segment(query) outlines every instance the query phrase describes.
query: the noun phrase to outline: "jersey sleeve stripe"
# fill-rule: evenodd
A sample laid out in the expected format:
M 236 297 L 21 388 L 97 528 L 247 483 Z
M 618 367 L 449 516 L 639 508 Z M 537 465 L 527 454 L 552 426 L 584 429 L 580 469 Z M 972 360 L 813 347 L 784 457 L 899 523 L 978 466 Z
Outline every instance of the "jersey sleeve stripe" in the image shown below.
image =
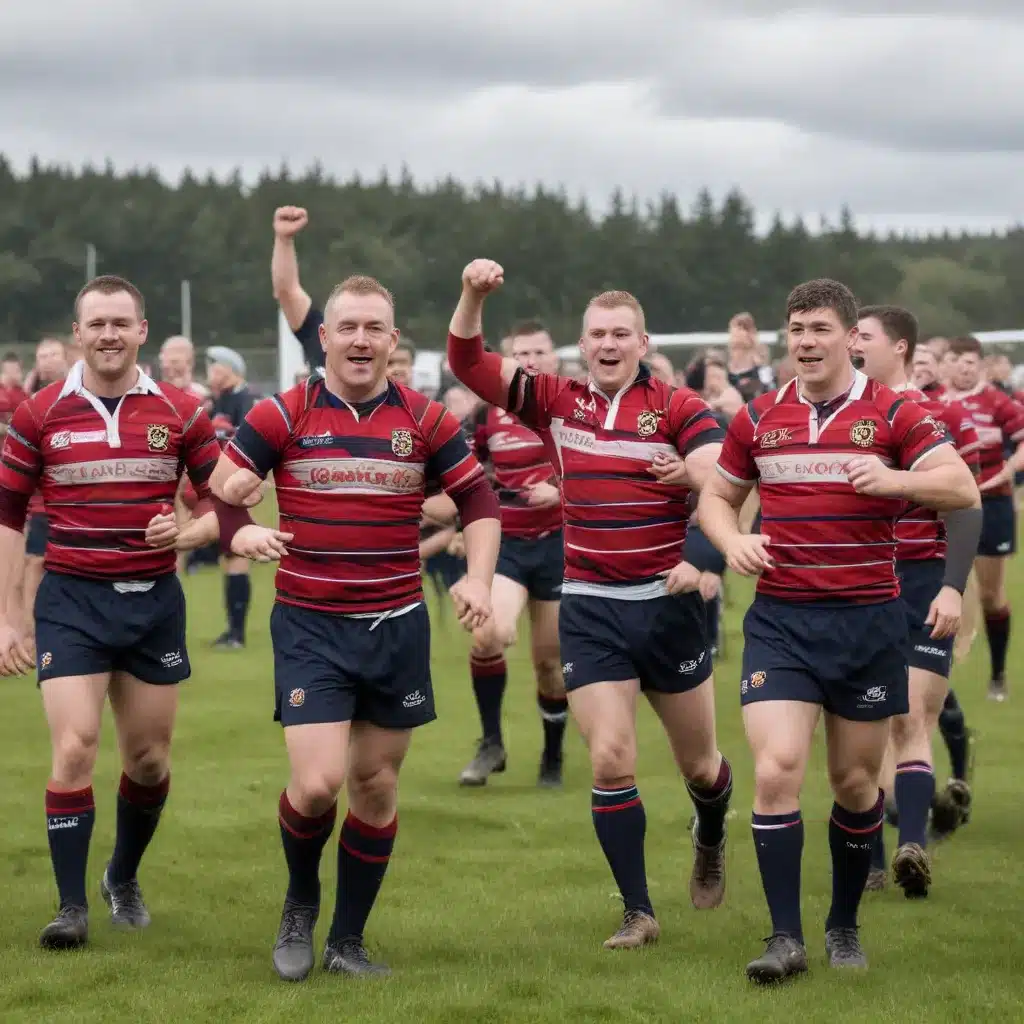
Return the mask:
M 948 437 L 938 439 L 917 455 L 910 467 L 911 472 L 917 469 L 926 458 L 939 448 L 951 443 Z
M 39 452 L 38 448 L 26 439 L 12 427 L 8 425 L 7 434 L 8 436 L 32 452 Z
M 886 414 L 886 419 L 890 428 L 893 426 L 897 413 L 906 400 L 901 397 L 896 399 L 890 407 Z
M 754 480 L 748 480 L 735 476 L 723 468 L 720 464 L 716 464 L 716 467 L 719 473 L 725 478 L 736 485 L 748 487 L 753 485 L 756 481 Z
M 688 440 L 681 453 L 685 456 L 690 454 L 694 451 L 708 444 L 715 443 L 723 443 L 725 436 L 725 431 L 711 418 L 714 423 L 714 427 L 706 429 Z
M 275 406 L 280 413 L 289 432 L 292 430 L 292 421 L 289 413 L 279 394 L 272 395 L 272 400 Z M 308 390 L 308 380 L 307 382 L 307 392 Z

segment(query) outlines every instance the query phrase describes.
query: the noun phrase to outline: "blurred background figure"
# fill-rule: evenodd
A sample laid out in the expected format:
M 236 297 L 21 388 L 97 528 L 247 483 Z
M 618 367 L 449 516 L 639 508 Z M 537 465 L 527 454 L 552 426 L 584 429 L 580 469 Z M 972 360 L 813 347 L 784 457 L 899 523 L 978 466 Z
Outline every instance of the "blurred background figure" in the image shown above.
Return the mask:
M 210 394 L 209 388 L 194 379 L 195 352 L 193 344 L 188 338 L 179 335 L 167 338 L 163 343 L 159 352 L 160 379 L 205 400 Z

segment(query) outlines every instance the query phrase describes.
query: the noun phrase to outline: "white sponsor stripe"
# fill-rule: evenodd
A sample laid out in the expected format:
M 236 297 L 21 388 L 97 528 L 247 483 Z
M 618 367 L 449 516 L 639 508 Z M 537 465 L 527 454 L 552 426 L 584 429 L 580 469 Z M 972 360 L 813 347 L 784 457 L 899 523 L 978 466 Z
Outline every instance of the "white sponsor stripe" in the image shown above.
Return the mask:
M 398 463 L 384 460 L 349 458 L 331 459 L 291 458 L 282 465 L 283 470 L 296 479 L 302 489 L 329 493 L 334 492 L 373 494 L 407 494 L 421 490 L 423 486 L 424 463 Z
M 978 425 L 976 430 L 981 446 L 988 446 L 1001 444 L 1003 439 L 1003 431 L 998 427 L 987 427 Z
M 678 453 L 674 446 L 659 442 L 636 441 L 621 439 L 597 439 L 593 432 L 567 423 L 563 420 L 552 420 L 551 432 L 558 448 L 570 450 L 600 457 L 618 458 L 634 461 L 641 461 L 649 464 L 658 453 L 677 457 Z
M 113 458 L 100 460 L 45 466 L 45 475 L 54 485 L 90 485 L 98 483 L 137 482 L 152 482 L 157 483 L 177 481 L 179 476 L 177 460 L 164 458 Z

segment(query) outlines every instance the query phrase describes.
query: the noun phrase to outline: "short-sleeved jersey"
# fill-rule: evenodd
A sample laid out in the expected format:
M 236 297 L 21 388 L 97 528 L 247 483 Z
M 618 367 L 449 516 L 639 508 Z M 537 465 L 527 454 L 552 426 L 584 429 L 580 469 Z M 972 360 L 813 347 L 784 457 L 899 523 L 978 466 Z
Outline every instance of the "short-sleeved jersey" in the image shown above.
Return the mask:
M 9 428 L 0 462 L 0 522 L 21 530 L 28 498 L 39 484 L 51 526 L 44 567 L 48 570 L 88 578 L 123 581 L 148 580 L 175 570 L 175 549 L 155 550 L 144 543 L 147 525 L 166 505 L 171 507 L 184 469 L 201 497 L 209 493 L 208 482 L 220 453 L 209 418 L 196 397 L 167 384 L 158 385 L 140 370 L 138 383 L 111 409 L 83 386 L 83 362 L 75 364 L 65 382 L 47 386 L 18 407 Z
M 957 451 L 977 478 L 980 471 L 980 444 L 975 427 L 968 413 L 960 403 L 910 387 L 898 391 L 904 398 L 917 404 L 946 429 Z M 897 522 L 897 561 L 946 559 L 946 532 L 944 522 L 934 510 L 912 504 Z
M 536 540 L 562 527 L 562 513 L 560 505 L 538 508 L 527 503 L 526 488 L 534 484 L 551 481 L 555 475 L 543 440 L 517 417 L 493 406 L 481 406 L 473 431 L 474 451 L 480 462 L 491 465 L 493 482 L 500 506 L 502 534 L 510 537 Z
M 960 393 L 950 390 L 945 393 L 949 400 L 959 402 L 971 418 L 978 435 L 980 468 L 979 483 L 983 483 L 995 476 L 1004 468 L 1006 461 L 1004 443 L 1009 442 L 1014 448 L 1024 440 L 1024 408 L 998 387 L 984 382 L 968 392 Z M 983 491 L 983 497 L 1012 494 L 1012 485 L 1008 483 L 1002 486 Z
M 483 471 L 456 419 L 446 409 L 413 390 L 391 383 L 378 399 L 360 406 L 348 405 L 329 392 L 322 377 L 315 373 L 306 382 L 257 403 L 224 451 L 229 460 L 264 477 L 273 470 L 282 529 L 295 535 L 280 563 L 275 582 L 278 602 L 344 615 L 373 616 L 410 608 L 422 600 L 419 531 L 427 480 L 437 479 L 453 498 L 482 479 Z
M 947 433 L 924 409 L 856 370 L 851 390 L 833 402 L 818 407 L 802 397 L 796 380 L 747 404 L 731 422 L 719 461 L 719 471 L 734 484 L 759 485 L 763 533 L 769 536 L 774 568 L 761 576 L 756 589 L 762 594 L 792 601 L 834 601 L 864 604 L 886 601 L 899 595 L 899 586 L 894 567 L 896 542 L 895 523 L 906 507 L 906 502 L 856 493 L 847 478 L 847 465 L 854 456 L 872 454 L 898 470 L 911 470 L 939 446 L 950 443 Z
M 29 397 L 20 386 L 6 386 L 0 385 L 0 422 L 4 425 L 9 424 L 16 408 Z
M 681 559 L 687 524 L 689 490 L 660 483 L 648 470 L 656 454 L 687 455 L 705 444 L 721 442 L 724 433 L 704 401 L 690 388 L 674 388 L 652 377 L 642 364 L 634 381 L 612 397 L 604 394 L 592 384 L 554 375 L 517 373 L 510 388 L 506 406 L 542 438 L 561 482 L 565 538 L 565 594 L 593 594 L 641 601 L 664 593 L 664 577 Z

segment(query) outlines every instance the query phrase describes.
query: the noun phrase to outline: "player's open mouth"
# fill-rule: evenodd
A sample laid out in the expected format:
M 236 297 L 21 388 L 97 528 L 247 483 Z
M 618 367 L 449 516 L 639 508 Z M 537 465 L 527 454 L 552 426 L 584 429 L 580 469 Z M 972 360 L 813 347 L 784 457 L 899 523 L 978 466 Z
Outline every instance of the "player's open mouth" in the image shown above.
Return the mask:
M 358 365 L 362 365 L 370 363 L 373 360 L 368 356 L 350 356 L 347 360 Z
M 858 370 L 863 369 L 865 362 L 864 357 L 858 353 L 853 353 L 851 356 L 852 365 Z
M 98 351 L 101 353 L 108 355 L 119 354 L 123 352 L 123 348 L 119 347 L 101 347 Z
M 798 362 L 805 365 L 815 365 L 822 362 L 822 357 L 802 356 L 804 357 L 799 357 Z
M 619 365 L 620 361 L 617 357 L 603 357 L 598 360 L 600 365 L 607 367 L 614 367 Z

